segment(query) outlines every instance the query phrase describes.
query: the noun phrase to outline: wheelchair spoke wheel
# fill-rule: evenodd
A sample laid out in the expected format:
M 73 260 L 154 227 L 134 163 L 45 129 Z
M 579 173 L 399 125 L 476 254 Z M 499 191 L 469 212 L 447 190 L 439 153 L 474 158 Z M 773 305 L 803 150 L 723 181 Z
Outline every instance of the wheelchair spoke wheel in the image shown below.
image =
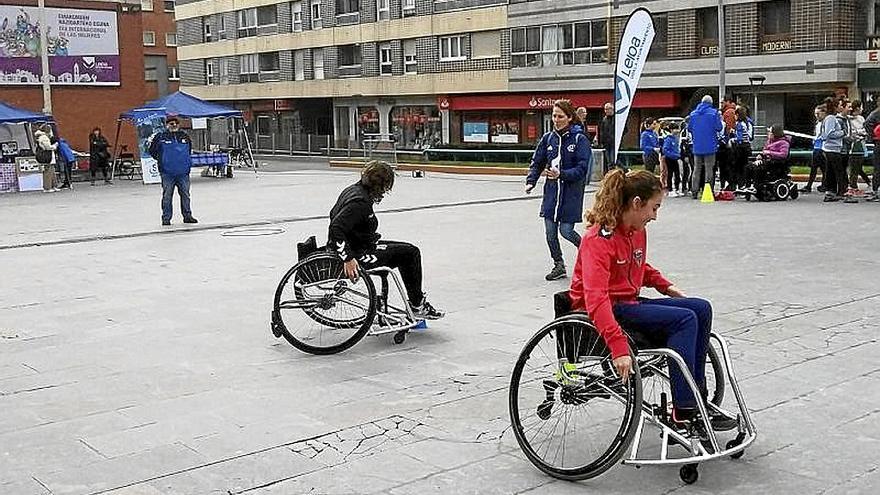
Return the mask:
M 619 461 L 631 443 L 640 413 L 641 395 L 640 377 L 637 367 L 625 385 L 612 369 L 610 355 L 598 332 L 584 315 L 570 315 L 558 319 L 541 329 L 524 347 L 513 370 L 509 392 L 509 411 L 513 432 L 526 457 L 540 470 L 553 477 L 569 480 L 582 480 L 600 475 Z
M 275 294 L 273 313 L 273 325 L 280 325 L 280 333 L 295 347 L 303 351 L 315 354 L 330 354 L 343 351 L 358 342 L 369 330 L 375 316 L 376 308 L 375 288 L 369 276 L 364 273 L 355 281 L 349 280 L 344 273 L 342 261 L 334 255 L 327 253 L 319 253 L 302 261 L 289 270 L 281 280 Z

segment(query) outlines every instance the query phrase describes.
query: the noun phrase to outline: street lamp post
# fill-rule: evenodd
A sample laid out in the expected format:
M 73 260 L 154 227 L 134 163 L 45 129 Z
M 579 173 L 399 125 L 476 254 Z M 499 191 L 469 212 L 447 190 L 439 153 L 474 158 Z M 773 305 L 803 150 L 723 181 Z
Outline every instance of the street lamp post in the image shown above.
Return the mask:
M 726 45 L 724 9 L 724 5 L 723 0 L 718 0 L 717 14 L 718 20 L 718 46 L 719 68 L 719 102 L 725 97 L 726 93 Z
M 753 96 L 753 107 L 754 123 L 752 124 L 757 124 L 758 110 L 758 92 L 759 88 L 763 86 L 766 77 L 760 74 L 756 74 L 749 77 L 750 86 L 752 90 Z
M 45 6 L 45 0 L 38 0 L 39 19 L 40 27 L 40 49 L 42 78 L 41 76 L 43 99 L 43 113 L 51 114 L 52 110 L 49 61 L 48 56 L 48 36 L 47 32 L 48 28 L 47 17 Z

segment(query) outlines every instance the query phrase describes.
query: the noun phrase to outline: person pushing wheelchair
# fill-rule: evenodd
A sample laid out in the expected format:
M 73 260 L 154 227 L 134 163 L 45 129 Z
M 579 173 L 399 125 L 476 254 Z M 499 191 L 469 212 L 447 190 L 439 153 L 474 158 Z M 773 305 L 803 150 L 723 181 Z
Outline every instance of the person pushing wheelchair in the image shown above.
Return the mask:
M 614 368 L 626 382 L 634 364 L 630 356 L 627 335 L 623 329 L 647 335 L 652 341 L 665 340 L 665 346 L 680 354 L 701 391 L 702 398 L 696 398 L 678 366 L 669 365 L 673 403 L 672 422 L 681 425 L 698 423 L 697 400 L 706 400 L 705 366 L 712 323 L 712 307 L 707 300 L 687 296 L 647 262 L 647 224 L 656 219 L 663 197 L 661 182 L 654 174 L 646 171 L 625 172 L 617 168 L 605 176 L 596 195 L 594 206 L 585 217 L 589 226 L 580 246 L 569 293 L 572 310 L 586 311 L 611 352 Z M 726 431 L 737 427 L 737 421 L 718 414 L 710 413 L 710 422 L 716 431 Z M 641 287 L 652 287 L 668 298 L 651 299 L 640 297 Z
M 446 314 L 430 304 L 422 290 L 422 271 L 420 248 L 406 242 L 382 240 L 377 232 L 378 222 L 373 209 L 393 187 L 395 175 L 391 166 L 384 161 L 370 161 L 363 169 L 360 180 L 344 189 L 331 210 L 327 247 L 344 261 L 345 275 L 352 280 L 357 280 L 359 267 L 367 269 L 382 266 L 399 270 L 410 304 L 417 319 L 437 320 Z

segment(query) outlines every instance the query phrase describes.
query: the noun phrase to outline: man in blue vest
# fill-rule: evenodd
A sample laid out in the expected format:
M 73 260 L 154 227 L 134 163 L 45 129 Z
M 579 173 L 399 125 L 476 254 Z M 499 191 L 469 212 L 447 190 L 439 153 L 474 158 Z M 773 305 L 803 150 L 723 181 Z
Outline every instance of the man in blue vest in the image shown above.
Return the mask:
M 149 154 L 157 161 L 162 183 L 162 225 L 171 225 L 173 192 L 176 186 L 180 198 L 181 210 L 184 223 L 199 223 L 192 215 L 190 200 L 190 172 L 192 165 L 191 154 L 192 150 L 191 139 L 186 133 L 179 129 L 179 118 L 175 115 L 167 115 L 166 120 L 166 130 L 156 134 L 150 139 Z

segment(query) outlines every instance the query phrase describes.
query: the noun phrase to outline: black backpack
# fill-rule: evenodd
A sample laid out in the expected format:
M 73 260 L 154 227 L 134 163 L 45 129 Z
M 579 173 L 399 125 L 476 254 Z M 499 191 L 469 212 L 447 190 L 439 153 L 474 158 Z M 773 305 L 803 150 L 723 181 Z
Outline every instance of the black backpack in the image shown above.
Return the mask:
M 42 164 L 50 164 L 52 160 L 52 156 L 53 152 L 52 150 L 47 150 L 40 148 L 38 145 L 35 152 L 35 156 L 37 161 Z

